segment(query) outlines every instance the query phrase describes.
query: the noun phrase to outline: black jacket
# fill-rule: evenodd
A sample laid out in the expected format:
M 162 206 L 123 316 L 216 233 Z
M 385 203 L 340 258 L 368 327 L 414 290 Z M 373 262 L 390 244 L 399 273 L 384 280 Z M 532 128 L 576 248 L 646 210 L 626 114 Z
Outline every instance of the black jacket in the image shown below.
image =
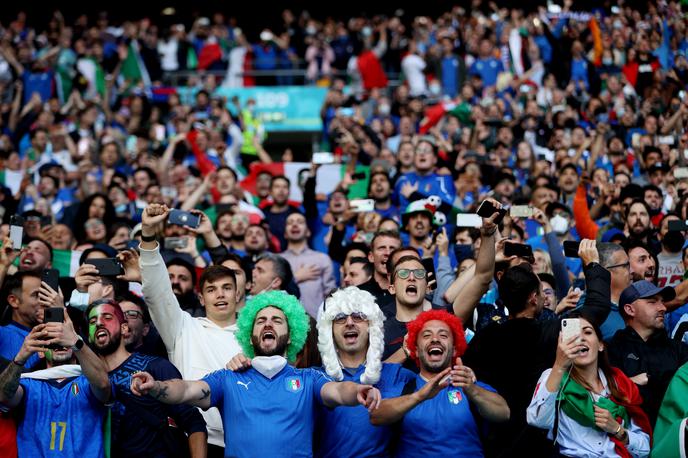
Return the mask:
M 487 456 L 539 457 L 550 456 L 551 449 L 545 436 L 546 432 L 528 426 L 526 420 L 526 410 L 532 398 L 538 379 L 545 369 L 552 367 L 555 359 L 562 315 L 552 319 L 542 320 L 527 318 L 512 318 L 501 324 L 493 324 L 478 332 L 472 340 L 462 362 L 474 370 L 478 380 L 492 386 L 507 402 L 511 410 L 510 421 L 499 425 L 493 425 L 493 437 L 485 444 Z M 587 289 L 583 310 L 598 327 L 607 317 L 611 308 L 610 273 L 597 263 L 592 263 L 584 268 Z
M 643 399 L 643 406 L 653 426 L 657 418 L 658 411 L 669 383 L 679 367 L 688 361 L 688 345 L 681 342 L 671 340 L 664 330 L 657 330 L 645 342 L 632 327 L 628 326 L 616 332 L 607 345 L 610 363 L 621 370 L 629 377 L 644 373 L 648 375 L 648 384 L 637 386 Z

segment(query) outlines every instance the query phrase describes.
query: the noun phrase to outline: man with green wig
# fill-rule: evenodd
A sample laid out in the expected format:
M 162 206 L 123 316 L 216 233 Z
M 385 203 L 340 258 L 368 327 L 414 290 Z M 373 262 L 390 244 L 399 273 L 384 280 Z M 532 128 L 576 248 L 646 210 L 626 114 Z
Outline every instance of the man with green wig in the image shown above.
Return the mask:
M 282 455 L 287 451 L 290 456 L 312 457 L 313 416 L 315 404 L 330 407 L 364 405 L 371 410 L 377 408 L 381 398 L 379 390 L 370 385 L 363 385 L 350 382 L 333 382 L 315 369 L 297 369 L 287 364 L 287 360 L 294 361 L 305 343 L 309 328 L 309 319 L 303 307 L 296 298 L 283 291 L 271 291 L 259 294 L 251 299 L 239 315 L 236 336 L 244 354 L 252 359 L 250 368 L 244 372 L 216 371 L 197 381 L 172 380 L 157 381 L 147 372 L 132 375 L 131 392 L 140 396 L 149 395 L 167 404 L 190 404 L 205 409 L 216 407 L 220 410 L 223 421 L 226 447 L 224 456 L 239 457 L 258 456 L 274 454 Z

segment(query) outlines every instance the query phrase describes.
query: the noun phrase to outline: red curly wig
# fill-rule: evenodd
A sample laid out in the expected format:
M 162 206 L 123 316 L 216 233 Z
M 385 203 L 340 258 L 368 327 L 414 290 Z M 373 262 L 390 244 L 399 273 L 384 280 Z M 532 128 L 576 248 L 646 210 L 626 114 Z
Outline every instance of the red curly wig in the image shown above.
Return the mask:
M 411 357 L 419 366 L 419 359 L 417 353 L 417 338 L 422 329 L 427 322 L 436 320 L 446 323 L 452 332 L 454 345 L 454 358 L 462 356 L 467 348 L 467 344 L 461 319 L 452 314 L 442 310 L 431 310 L 423 312 L 414 320 L 407 324 L 408 335 L 406 343 Z

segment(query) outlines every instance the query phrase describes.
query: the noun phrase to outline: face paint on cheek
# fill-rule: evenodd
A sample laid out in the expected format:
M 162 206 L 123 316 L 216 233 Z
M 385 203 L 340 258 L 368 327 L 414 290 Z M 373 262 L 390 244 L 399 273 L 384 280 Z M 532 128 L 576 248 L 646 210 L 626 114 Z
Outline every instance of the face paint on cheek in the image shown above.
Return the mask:
M 89 340 L 90 342 L 94 342 L 96 329 L 97 328 L 96 324 L 89 324 Z
M 46 350 L 45 355 L 45 359 L 48 361 L 52 361 L 53 359 L 53 355 L 51 350 Z

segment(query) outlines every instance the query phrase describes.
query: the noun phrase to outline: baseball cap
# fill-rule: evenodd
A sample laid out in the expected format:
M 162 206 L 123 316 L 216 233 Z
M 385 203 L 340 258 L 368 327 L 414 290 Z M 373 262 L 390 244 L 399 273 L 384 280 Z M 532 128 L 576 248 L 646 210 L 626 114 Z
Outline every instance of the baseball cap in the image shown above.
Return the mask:
M 674 288 L 670 287 L 659 287 L 646 280 L 641 280 L 633 283 L 625 289 L 623 291 L 619 300 L 619 308 L 623 307 L 627 304 L 631 304 L 638 299 L 645 298 L 649 298 L 659 294 L 661 295 L 664 301 L 668 301 L 674 299 L 676 295 Z

